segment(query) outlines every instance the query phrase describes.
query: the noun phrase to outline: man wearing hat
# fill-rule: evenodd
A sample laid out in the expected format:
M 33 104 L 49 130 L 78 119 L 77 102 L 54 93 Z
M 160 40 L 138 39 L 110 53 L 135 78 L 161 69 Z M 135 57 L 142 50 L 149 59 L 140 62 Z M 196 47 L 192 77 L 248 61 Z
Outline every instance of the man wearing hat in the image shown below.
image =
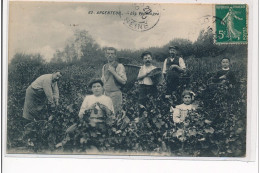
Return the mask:
M 152 53 L 148 51 L 144 51 L 141 56 L 143 60 L 144 64 L 140 69 L 137 78 L 139 86 L 139 104 L 143 105 L 141 106 L 146 106 L 146 103 L 148 99 L 147 96 L 150 95 L 154 95 L 157 93 L 157 89 L 156 86 L 149 75 L 150 74 L 152 70 L 156 69 L 156 67 L 152 65 Z
M 166 92 L 166 96 L 164 97 L 168 98 L 170 97 L 172 93 L 176 91 L 178 86 L 179 86 L 179 78 L 181 73 L 185 72 L 186 67 L 183 58 L 178 54 L 179 48 L 176 46 L 170 46 L 169 49 L 169 57 L 165 59 L 163 67 L 163 74 L 166 81 L 166 88 L 167 86 Z

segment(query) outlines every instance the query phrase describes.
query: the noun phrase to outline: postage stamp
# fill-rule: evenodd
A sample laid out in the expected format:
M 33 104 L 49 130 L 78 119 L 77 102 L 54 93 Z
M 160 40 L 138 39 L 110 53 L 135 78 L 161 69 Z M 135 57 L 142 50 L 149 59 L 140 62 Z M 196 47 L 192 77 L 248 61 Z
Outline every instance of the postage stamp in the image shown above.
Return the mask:
M 184 4 L 148 3 L 136 3 L 40 2 L 10 1 L 8 33 L 8 63 L 7 110 L 5 114 L 7 131 L 5 143 L 7 154 L 47 154 L 90 155 L 135 156 L 139 155 L 148 156 L 242 158 L 247 157 L 247 114 L 248 54 L 247 5 Z
M 247 5 L 239 5 L 233 4 L 231 5 L 216 5 L 215 7 L 216 19 L 220 19 L 221 20 L 216 20 L 216 43 L 247 43 L 248 38 L 247 21 Z

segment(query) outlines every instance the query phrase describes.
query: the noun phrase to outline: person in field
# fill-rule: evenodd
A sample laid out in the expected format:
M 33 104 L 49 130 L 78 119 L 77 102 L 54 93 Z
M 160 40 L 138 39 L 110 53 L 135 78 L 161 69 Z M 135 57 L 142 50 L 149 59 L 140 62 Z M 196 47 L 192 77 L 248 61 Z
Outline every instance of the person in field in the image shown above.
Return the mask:
M 57 82 L 62 76 L 61 72 L 54 72 L 56 73 L 49 74 L 45 74 L 39 77 L 28 87 L 26 91 L 24 107 L 23 112 L 23 117 L 28 120 L 32 121 L 36 121 L 41 119 L 42 114 L 41 114 L 46 104 L 45 101 L 47 97 L 48 105 L 52 108 L 54 108 L 59 105 L 59 91 L 58 87 Z
M 185 62 L 184 61 L 182 57 L 178 55 L 179 48 L 176 46 L 170 46 L 169 49 L 169 57 L 165 59 L 163 66 L 163 75 L 165 79 L 166 83 L 166 98 L 170 98 L 173 92 L 176 92 L 180 82 L 180 75 L 185 72 L 186 68 Z
M 231 71 L 230 66 L 230 59 L 228 58 L 223 58 L 221 61 L 221 65 L 222 69 L 217 72 L 213 78 L 212 82 L 213 81 L 215 83 L 224 84 L 232 87 L 236 85 L 237 82 L 236 81 L 235 75 L 233 71 Z
M 82 104 L 78 115 L 80 119 L 84 121 L 86 119 L 88 119 L 89 124 L 92 128 L 96 128 L 101 129 L 105 131 L 104 121 L 108 122 L 107 120 L 109 119 L 109 121 L 112 124 L 115 118 L 114 117 L 114 110 L 112 101 L 110 97 L 104 95 L 104 90 L 103 86 L 104 86 L 102 81 L 103 80 L 94 78 L 90 81 L 89 86 L 90 87 L 93 94 L 91 95 L 87 95 L 84 100 Z M 66 135 L 64 139 L 59 143 L 54 146 L 57 148 L 65 145 L 69 140 L 69 134 L 71 134 L 79 127 L 77 126 L 81 123 L 75 123 L 69 127 L 66 131 Z M 89 114 L 86 114 L 86 111 L 89 111 Z M 89 117 L 84 117 L 86 115 Z
M 189 111 L 195 110 L 196 108 L 196 106 L 192 104 L 194 100 L 195 95 L 194 92 L 193 92 L 189 90 L 184 90 L 182 94 L 182 98 L 183 104 L 177 105 L 176 108 L 171 107 L 171 111 L 173 112 L 173 122 L 178 123 L 183 122 L 187 116 Z
M 111 47 L 110 47 L 106 49 L 105 53 L 108 63 L 103 66 L 102 71 L 102 78 L 101 78 L 104 84 L 105 95 L 110 97 L 112 100 L 114 108 L 114 110 L 116 114 L 122 111 L 122 96 L 121 87 L 127 82 L 127 78 L 124 65 L 117 62 L 116 59 L 116 49 Z
M 156 67 L 152 65 L 152 56 L 151 52 L 147 51 L 146 51 L 142 53 L 141 57 L 143 60 L 144 65 L 140 68 L 137 79 L 138 80 L 139 88 L 139 102 L 140 106 L 145 106 L 148 98 L 146 97 L 149 95 L 153 95 L 153 96 L 157 93 L 157 89 L 150 76 L 149 75 L 152 70 L 156 69 Z
M 89 87 L 90 87 L 93 94 L 91 95 L 87 95 L 84 100 L 81 106 L 79 113 L 79 117 L 82 119 L 86 110 L 91 110 L 91 115 L 93 115 L 94 117 L 95 113 L 97 117 L 96 118 L 104 116 L 102 115 L 102 110 L 103 110 L 108 114 L 114 114 L 114 109 L 112 101 L 110 97 L 104 95 L 104 89 L 103 87 L 104 85 L 101 79 L 92 79 L 90 82 Z

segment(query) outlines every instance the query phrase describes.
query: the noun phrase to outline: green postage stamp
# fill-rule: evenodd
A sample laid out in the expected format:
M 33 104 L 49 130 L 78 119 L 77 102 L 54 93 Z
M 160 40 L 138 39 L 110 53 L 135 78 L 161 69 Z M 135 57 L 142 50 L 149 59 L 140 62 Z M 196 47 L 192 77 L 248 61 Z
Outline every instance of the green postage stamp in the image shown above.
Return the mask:
M 242 4 L 238 5 L 233 4 L 231 5 L 217 5 L 215 6 L 216 20 L 216 43 L 247 43 L 248 38 L 247 37 L 247 6 L 246 4 Z

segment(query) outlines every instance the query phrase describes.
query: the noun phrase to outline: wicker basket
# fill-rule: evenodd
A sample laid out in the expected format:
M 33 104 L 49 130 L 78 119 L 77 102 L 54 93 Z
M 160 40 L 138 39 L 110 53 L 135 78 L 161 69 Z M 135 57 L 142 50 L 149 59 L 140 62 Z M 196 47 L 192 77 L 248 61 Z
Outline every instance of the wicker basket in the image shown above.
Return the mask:
M 162 73 L 161 68 L 156 68 L 154 69 L 150 72 L 148 76 L 150 77 L 153 82 L 154 85 L 157 85 L 161 82 L 162 78 Z
M 129 64 L 124 64 L 127 78 L 127 82 L 126 83 L 122 89 L 123 91 L 127 91 L 131 89 L 134 85 L 137 80 L 137 78 L 140 68 L 140 66 L 133 65 Z

